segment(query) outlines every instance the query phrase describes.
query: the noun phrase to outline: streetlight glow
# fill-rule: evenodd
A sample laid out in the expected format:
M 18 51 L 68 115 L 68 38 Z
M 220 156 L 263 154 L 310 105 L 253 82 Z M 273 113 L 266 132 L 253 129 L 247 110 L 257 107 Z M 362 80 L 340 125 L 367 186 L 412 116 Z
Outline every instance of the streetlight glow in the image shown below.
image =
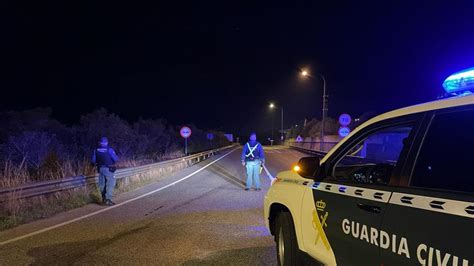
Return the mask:
M 324 132 L 325 122 L 328 110 L 327 105 L 326 83 L 326 80 L 323 74 L 316 72 L 317 75 L 322 78 L 323 84 L 322 107 L 322 117 L 320 131 L 320 150 L 323 151 L 324 149 Z M 307 77 L 312 78 L 315 78 L 306 70 L 301 70 L 300 75 L 305 78 Z
M 284 129 L 283 120 L 283 108 L 280 104 L 278 107 L 280 110 L 281 108 L 281 131 L 280 129 L 281 137 L 281 142 L 283 142 L 284 138 Z M 277 109 L 277 105 L 273 103 L 270 103 L 269 106 L 269 108 L 273 110 L 273 109 Z M 272 116 L 272 140 L 274 136 L 273 133 L 273 117 L 275 116 Z

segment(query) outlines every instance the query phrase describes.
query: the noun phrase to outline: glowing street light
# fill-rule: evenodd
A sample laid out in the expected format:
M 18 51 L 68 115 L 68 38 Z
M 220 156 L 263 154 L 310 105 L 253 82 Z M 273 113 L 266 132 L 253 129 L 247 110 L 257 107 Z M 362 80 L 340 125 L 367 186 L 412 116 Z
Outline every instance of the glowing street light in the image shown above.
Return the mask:
M 283 133 L 283 113 L 284 115 L 283 111 L 283 107 L 280 106 L 281 110 L 281 141 L 282 143 L 284 138 Z M 270 103 L 269 106 L 270 109 L 275 109 L 276 107 L 277 106 L 273 103 Z M 273 138 L 273 122 L 272 120 L 272 140 Z
M 323 90 L 322 109 L 322 118 L 320 130 L 321 143 L 320 144 L 320 150 L 323 151 L 324 143 L 324 127 L 327 114 L 328 110 L 327 103 L 326 84 L 326 81 L 325 76 L 318 72 L 317 74 L 322 78 L 323 82 Z M 308 71 L 304 70 L 301 71 L 301 76 L 313 78 L 313 77 Z

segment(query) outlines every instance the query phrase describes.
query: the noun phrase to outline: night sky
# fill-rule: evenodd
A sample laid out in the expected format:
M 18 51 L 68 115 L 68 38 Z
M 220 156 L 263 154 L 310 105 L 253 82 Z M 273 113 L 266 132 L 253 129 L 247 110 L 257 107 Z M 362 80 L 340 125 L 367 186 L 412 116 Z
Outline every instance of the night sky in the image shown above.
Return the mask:
M 471 0 L 459 1 L 412 1 L 293 1 L 260 3 L 237 1 L 194 1 L 190 3 L 179 1 L 165 1 L 161 4 L 138 4 L 134 1 L 123 2 L 79 1 L 72 5 L 70 1 L 19 3 L 2 3 L 1 71 L 0 86 L 2 91 L 0 110 L 19 110 L 37 107 L 52 107 L 54 117 L 66 123 L 78 122 L 80 116 L 101 106 L 132 122 L 139 118 L 165 118 L 172 124 L 193 123 L 200 127 L 216 129 L 239 134 L 253 129 L 262 132 L 270 127 L 272 113 L 268 109 L 268 102 L 273 101 L 285 110 L 285 127 L 301 122 L 304 118 L 321 117 L 321 79 L 303 80 L 298 76 L 299 68 L 308 68 L 312 73 L 320 72 L 325 75 L 330 96 L 329 115 L 335 117 L 344 112 L 356 117 L 367 111 L 379 112 L 435 99 L 442 91 L 441 83 L 451 73 L 474 66 L 474 5 Z M 275 116 L 275 126 L 279 126 L 280 115 Z

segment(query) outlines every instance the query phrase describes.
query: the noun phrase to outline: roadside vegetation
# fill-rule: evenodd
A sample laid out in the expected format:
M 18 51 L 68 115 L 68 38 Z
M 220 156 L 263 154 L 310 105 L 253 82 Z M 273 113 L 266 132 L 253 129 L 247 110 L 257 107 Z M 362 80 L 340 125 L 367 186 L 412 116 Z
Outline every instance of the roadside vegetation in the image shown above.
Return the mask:
M 100 137 L 108 136 L 110 146 L 114 148 L 120 158 L 119 168 L 132 167 L 152 163 L 183 156 L 183 140 L 179 135 L 179 126 L 169 124 L 163 119 L 141 119 L 131 123 L 104 109 L 99 109 L 81 117 L 79 123 L 72 125 L 66 125 L 52 118 L 50 109 L 44 108 L 23 111 L 13 111 L 0 113 L 0 189 L 5 188 L 17 187 L 25 184 L 81 175 L 96 175 L 96 170 L 90 162 L 91 155 Z M 98 193 L 96 187 L 90 187 L 37 197 L 33 200 L 21 200 L 15 199 L 15 195 L 11 195 L 12 199 L 5 202 L 0 202 L 0 230 L 22 223 L 41 218 L 47 217 L 55 213 L 80 206 L 92 202 L 98 202 Z M 193 125 L 189 125 L 194 132 L 188 142 L 188 152 L 193 153 L 225 146 L 229 144 L 223 132 L 208 130 L 202 130 Z M 153 181 L 152 172 L 138 177 L 131 183 L 131 187 L 136 187 Z M 208 138 L 208 133 L 212 134 L 213 138 Z M 128 188 L 119 188 L 119 192 Z

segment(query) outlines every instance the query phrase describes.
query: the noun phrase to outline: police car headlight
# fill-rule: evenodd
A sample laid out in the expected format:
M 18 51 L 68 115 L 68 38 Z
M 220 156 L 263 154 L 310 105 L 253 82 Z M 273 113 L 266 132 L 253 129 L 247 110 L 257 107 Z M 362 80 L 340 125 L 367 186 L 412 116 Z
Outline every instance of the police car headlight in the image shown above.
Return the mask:
M 298 172 L 301 170 L 301 169 L 299 165 L 295 165 L 293 168 L 293 171 Z

